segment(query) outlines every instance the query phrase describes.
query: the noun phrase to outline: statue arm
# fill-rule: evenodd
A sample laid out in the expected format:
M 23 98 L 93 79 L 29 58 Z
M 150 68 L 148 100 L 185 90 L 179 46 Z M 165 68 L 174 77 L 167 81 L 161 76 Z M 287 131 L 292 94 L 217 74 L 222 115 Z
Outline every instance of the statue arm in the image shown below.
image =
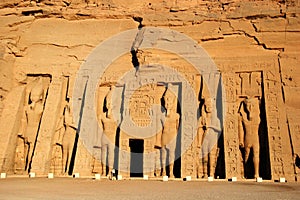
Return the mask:
M 63 118 L 62 116 L 61 116 L 56 127 L 56 130 L 54 131 L 58 131 L 64 127 Z
M 73 118 L 72 113 L 67 111 L 66 113 L 65 111 L 65 118 L 64 116 L 65 120 L 65 125 L 74 128 L 72 129 L 77 129 L 77 126 L 73 120 Z
M 106 130 L 105 129 L 103 118 L 103 114 L 100 114 L 98 118 L 99 118 L 101 129 L 102 127 L 102 131 Z
M 180 120 L 179 122 L 180 117 L 178 113 L 177 115 L 176 124 L 176 130 L 180 129 L 179 128 Z
M 198 128 L 200 128 L 200 127 L 205 130 L 206 128 L 206 117 L 204 116 L 200 116 L 199 120 L 198 121 Z
M 20 127 L 18 133 L 19 136 L 23 136 L 27 125 L 27 120 L 26 111 L 24 111 L 21 118 Z
M 64 132 L 64 120 L 63 116 L 61 117 L 60 118 L 58 122 L 58 124 L 56 128 L 56 132 L 58 135 L 58 137 L 56 143 L 61 144 L 62 144 Z
M 23 115 L 22 115 L 20 127 L 18 133 L 18 137 L 22 138 L 26 144 L 28 142 L 28 138 L 26 136 L 26 128 L 28 123 L 27 120 L 27 105 L 24 109 Z
M 161 130 L 160 131 L 156 133 L 154 148 L 159 149 L 162 147 L 162 135 L 164 127 L 164 123 L 163 118 L 160 118 L 159 121 L 161 126 Z
M 201 147 L 203 141 L 203 137 L 205 132 L 204 128 L 205 126 L 204 121 L 202 116 L 201 116 L 198 121 L 198 125 L 197 136 L 197 147 Z
M 197 133 L 197 147 L 201 147 L 203 140 L 203 138 L 205 131 L 203 128 L 199 127 Z
M 242 113 L 239 117 L 238 124 L 238 134 L 239 142 L 239 146 L 243 148 L 244 146 L 244 133 L 242 121 L 243 121 Z

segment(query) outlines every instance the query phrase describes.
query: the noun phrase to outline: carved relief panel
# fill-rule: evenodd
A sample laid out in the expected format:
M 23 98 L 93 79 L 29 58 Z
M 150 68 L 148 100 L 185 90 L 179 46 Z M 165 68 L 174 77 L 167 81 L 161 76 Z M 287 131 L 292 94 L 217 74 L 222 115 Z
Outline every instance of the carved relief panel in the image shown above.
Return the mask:
M 271 178 L 277 180 L 281 177 L 285 177 L 288 179 L 294 179 L 294 169 L 292 159 L 292 152 L 291 150 L 288 132 L 286 124 L 286 117 L 284 113 L 282 98 L 281 94 L 281 87 L 279 79 L 279 74 L 272 68 L 264 72 L 264 82 L 265 98 L 267 121 L 268 126 L 269 150 L 270 154 L 271 174 Z
M 248 72 L 224 73 L 223 77 L 226 93 L 226 106 L 224 134 L 225 155 L 226 169 L 226 175 L 228 178 L 233 177 L 252 178 L 262 176 L 269 179 L 270 177 L 269 163 L 268 136 L 266 128 L 266 118 L 264 104 L 262 73 L 263 72 L 258 71 L 254 72 Z M 264 162 L 260 162 L 260 160 L 264 160 Z
M 231 177 L 235 177 L 240 175 L 241 167 L 239 150 L 238 137 L 238 123 L 237 112 L 238 108 L 237 103 L 237 78 L 235 73 L 223 73 L 223 82 L 225 89 L 225 95 L 226 99 L 225 106 L 226 104 L 225 110 L 224 133 L 224 143 L 225 159 L 226 177 L 230 178 Z M 238 89 L 241 91 L 241 88 Z

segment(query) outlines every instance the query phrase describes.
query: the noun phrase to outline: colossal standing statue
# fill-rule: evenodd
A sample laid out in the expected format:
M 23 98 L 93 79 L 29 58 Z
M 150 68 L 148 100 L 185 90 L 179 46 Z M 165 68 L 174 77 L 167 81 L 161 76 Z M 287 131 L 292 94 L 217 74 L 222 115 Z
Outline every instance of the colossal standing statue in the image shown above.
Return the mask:
M 76 133 L 77 127 L 73 119 L 73 115 L 71 107 L 72 103 L 71 99 L 70 99 L 65 103 L 63 115 L 60 118 L 57 125 L 53 147 L 53 151 L 54 167 L 58 167 L 61 171 L 62 174 L 66 175 L 70 173 L 70 166 L 72 158 L 73 151 L 76 137 Z M 61 161 L 59 165 L 60 166 L 56 166 L 58 161 L 56 161 L 57 157 Z
M 200 164 L 202 160 L 202 177 L 201 173 L 199 165 L 197 174 L 198 178 L 203 177 L 201 178 L 207 178 L 207 176 L 214 177 L 217 158 L 218 156 L 218 147 L 217 149 L 218 138 L 221 132 L 220 127 L 220 122 L 216 115 L 213 111 L 214 100 L 211 98 L 206 98 L 204 104 L 204 108 L 202 108 L 202 112 L 200 117 L 198 121 L 198 125 L 197 146 L 201 148 L 201 158 Z
M 62 142 L 63 154 L 62 158 L 63 162 L 63 169 L 66 174 L 69 173 L 70 165 L 73 151 L 76 135 L 77 126 L 76 125 L 73 119 L 73 113 L 71 108 L 72 102 L 71 100 L 70 100 L 65 107 L 64 117 L 65 133 L 64 133 Z
M 112 98 L 112 93 L 113 87 L 111 87 L 109 92 L 108 93 L 105 98 L 106 100 L 106 105 L 107 111 L 100 117 L 103 130 L 101 141 L 102 150 L 101 154 L 102 168 L 102 175 L 106 176 L 107 175 L 110 179 L 111 178 L 112 170 L 114 162 L 114 155 L 115 141 L 117 126 L 118 126 L 114 118 L 112 113 L 113 109 Z M 106 175 L 106 170 L 108 166 L 108 175 L 107 173 Z M 108 161 L 108 163 L 105 162 Z
M 179 119 L 180 117 L 176 110 L 177 110 L 177 99 L 175 95 L 168 89 L 167 89 L 163 97 L 165 102 L 166 114 L 165 120 L 163 128 L 161 140 L 162 164 L 162 175 L 166 177 L 166 166 L 167 156 L 168 154 L 170 178 L 171 177 L 172 179 L 174 176 L 173 170 L 174 168 L 175 157 L 176 141 L 179 124 Z
M 242 105 L 239 112 L 240 114 L 239 133 L 240 148 L 244 148 L 245 152 L 244 157 L 244 165 L 248 162 L 251 149 L 252 149 L 253 153 L 254 175 L 255 179 L 259 177 L 259 153 L 260 149 L 259 142 L 259 133 L 260 117 L 259 100 L 255 98 L 246 98 L 242 103 Z
M 23 139 L 24 143 L 24 152 L 25 170 L 30 171 L 30 167 L 33 155 L 33 154 L 35 143 L 38 133 L 40 123 L 42 114 L 44 109 L 44 92 L 43 83 L 41 78 L 37 79 L 39 80 L 35 80 L 35 82 L 29 93 L 27 105 L 25 105 L 25 120 L 23 120 L 23 125 L 22 123 L 23 130 L 20 134 L 19 132 L 19 137 Z

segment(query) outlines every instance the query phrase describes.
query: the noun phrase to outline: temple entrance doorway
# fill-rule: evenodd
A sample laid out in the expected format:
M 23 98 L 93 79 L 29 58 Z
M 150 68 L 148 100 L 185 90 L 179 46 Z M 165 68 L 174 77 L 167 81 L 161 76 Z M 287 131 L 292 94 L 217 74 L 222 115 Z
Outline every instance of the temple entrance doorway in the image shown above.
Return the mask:
M 143 162 L 144 144 L 144 140 L 140 139 L 129 139 L 130 155 L 130 177 L 143 177 Z

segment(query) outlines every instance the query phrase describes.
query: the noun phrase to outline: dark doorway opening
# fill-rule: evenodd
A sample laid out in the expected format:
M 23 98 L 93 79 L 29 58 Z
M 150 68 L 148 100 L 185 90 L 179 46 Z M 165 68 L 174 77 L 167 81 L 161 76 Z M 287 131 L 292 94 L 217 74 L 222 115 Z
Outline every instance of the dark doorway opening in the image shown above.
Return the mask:
M 143 158 L 144 144 L 144 140 L 140 139 L 130 139 L 129 142 L 130 152 L 131 150 L 130 159 L 130 177 L 143 177 Z

